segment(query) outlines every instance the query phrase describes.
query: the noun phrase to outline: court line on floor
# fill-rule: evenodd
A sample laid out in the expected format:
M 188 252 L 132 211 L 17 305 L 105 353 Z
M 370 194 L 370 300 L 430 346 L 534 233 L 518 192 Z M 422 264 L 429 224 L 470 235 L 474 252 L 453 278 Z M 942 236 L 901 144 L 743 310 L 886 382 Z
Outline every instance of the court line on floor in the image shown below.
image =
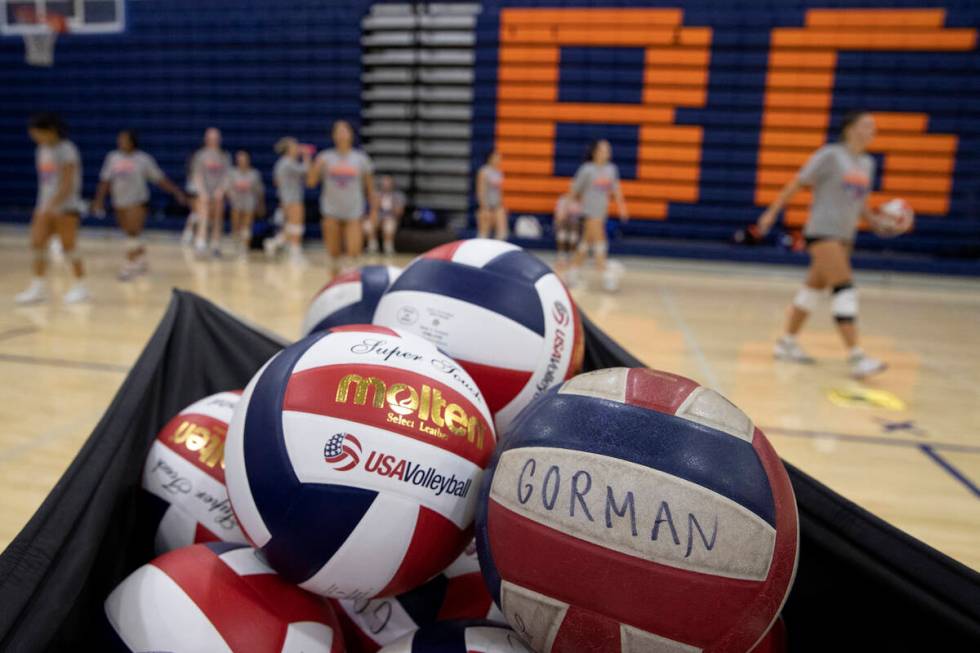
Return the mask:
M 693 355 L 704 378 L 713 389 L 723 393 L 722 386 L 712 367 L 708 361 L 693 331 L 684 319 L 670 292 L 662 286 L 658 286 L 661 302 L 668 315 L 680 331 L 687 346 Z
M 932 446 L 923 444 L 917 447 L 952 477 L 966 487 L 976 498 L 980 499 L 980 489 L 964 474 L 960 470 L 934 450 Z
M 975 446 L 944 442 L 930 442 L 925 445 L 919 441 L 914 441 L 896 438 L 840 433 L 829 431 L 806 430 L 778 427 L 770 427 L 758 426 L 763 432 L 775 435 L 813 439 L 824 438 L 831 438 L 846 441 L 889 446 L 903 446 L 915 448 L 922 446 L 928 446 L 934 449 L 960 453 L 980 454 L 980 446 Z
M 31 326 L 14 328 L 0 333 L 0 340 L 5 340 L 23 335 L 27 335 L 41 331 L 38 327 Z
M 36 357 L 11 354 L 0 354 L 0 362 L 7 362 L 76 369 L 125 373 L 130 370 L 130 366 L 106 363 L 96 362 L 77 361 L 65 359 Z

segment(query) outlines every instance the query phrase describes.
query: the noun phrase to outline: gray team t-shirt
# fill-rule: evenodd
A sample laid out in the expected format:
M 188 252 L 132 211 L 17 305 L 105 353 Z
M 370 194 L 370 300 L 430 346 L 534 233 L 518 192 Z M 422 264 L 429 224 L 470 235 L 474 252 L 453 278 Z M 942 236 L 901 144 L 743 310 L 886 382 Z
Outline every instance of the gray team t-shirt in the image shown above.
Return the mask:
M 219 191 L 226 190 L 231 164 L 230 158 L 227 152 L 223 150 L 214 150 L 206 148 L 201 148 L 195 153 L 191 165 L 191 178 L 195 181 L 201 178 L 204 188 L 195 188 L 196 192 L 211 196 L 215 195 Z
M 393 219 L 397 219 L 399 209 L 404 208 L 406 199 L 404 194 L 398 190 L 388 191 L 382 191 L 378 190 L 378 197 L 379 218 L 382 220 Z
M 125 208 L 145 204 L 150 196 L 147 181 L 157 183 L 165 176 L 153 157 L 139 150 L 127 153 L 119 150 L 114 150 L 107 155 L 100 172 L 100 180 L 109 182 L 112 205 L 117 208 Z
M 586 162 L 580 166 L 572 183 L 572 193 L 577 196 L 581 196 L 581 204 L 582 212 L 585 217 L 605 219 L 608 215 L 609 195 L 619 186 L 619 175 L 617 166 L 612 163 L 606 163 L 601 166 L 591 162 Z
M 264 187 L 260 176 L 257 170 L 253 168 L 243 171 L 236 167 L 229 172 L 228 189 L 228 199 L 232 208 L 239 211 L 254 212 L 256 208 L 257 200 L 264 191 Z
M 52 198 L 57 194 L 62 178 L 62 167 L 66 164 L 75 164 L 74 172 L 70 180 L 70 190 L 66 198 L 60 205 L 47 207 L 53 211 L 59 213 L 78 213 L 82 212 L 81 189 L 82 172 L 80 156 L 77 147 L 70 140 L 62 140 L 51 146 L 37 146 L 35 155 L 38 180 L 37 208 L 45 207 Z
M 302 203 L 304 194 L 305 178 L 309 166 L 289 156 L 281 156 L 275 165 L 273 174 L 279 200 L 281 204 L 296 203 Z
M 322 185 L 320 200 L 321 214 L 343 220 L 359 220 L 366 212 L 365 205 L 364 180 L 373 170 L 370 158 L 359 150 L 351 150 L 343 155 L 332 148 L 318 154 L 317 159 L 321 164 Z
M 804 235 L 808 237 L 824 237 L 853 240 L 859 219 L 872 186 L 874 175 L 874 159 L 868 154 L 855 156 L 843 144 L 831 144 L 820 147 L 798 173 L 799 181 L 814 188 L 809 218 L 804 229 Z
M 502 206 L 502 186 L 504 179 L 503 173 L 499 170 L 491 167 L 488 163 L 480 168 L 479 174 L 484 177 L 483 195 L 479 198 L 480 204 L 487 208 L 494 209 Z

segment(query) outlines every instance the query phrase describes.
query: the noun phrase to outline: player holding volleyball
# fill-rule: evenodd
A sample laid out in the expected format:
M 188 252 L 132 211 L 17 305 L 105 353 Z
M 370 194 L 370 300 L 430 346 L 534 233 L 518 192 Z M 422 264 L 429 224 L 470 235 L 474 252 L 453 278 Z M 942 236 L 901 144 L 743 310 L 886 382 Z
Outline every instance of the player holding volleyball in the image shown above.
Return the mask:
M 824 291 L 829 288 L 832 295 L 832 313 L 848 353 L 852 377 L 863 378 L 886 370 L 886 363 L 865 354 L 859 345 L 856 321 L 858 314 L 858 295 L 854 287 L 850 258 L 859 218 L 865 217 L 875 230 L 885 233 L 886 217 L 868 208 L 867 201 L 874 174 L 874 161 L 866 150 L 876 134 L 875 120 L 870 112 L 856 110 L 843 118 L 839 142 L 826 145 L 816 151 L 794 179 L 787 183 L 777 198 L 760 217 L 757 224 L 763 235 L 772 227 L 779 213 L 803 186 L 813 187 L 813 197 L 804 231 L 810 262 L 805 282 L 791 304 L 784 334 L 774 347 L 777 359 L 810 364 L 815 360 L 801 348 L 796 338 L 808 316 L 815 308 Z
M 485 164 L 478 170 L 476 182 L 478 206 L 477 217 L 477 224 L 478 238 L 489 238 L 492 229 L 495 239 L 506 240 L 508 235 L 507 213 L 502 201 L 502 188 L 504 176 L 500 168 L 501 160 L 501 154 L 497 151 L 493 151 L 488 156 Z
M 231 224 L 233 237 L 238 239 L 238 255 L 243 258 L 247 255 L 252 235 L 252 225 L 256 214 L 265 214 L 265 189 L 259 172 L 251 166 L 249 153 L 240 149 L 235 156 L 236 164 L 229 174 L 228 183 L 228 197 L 231 210 Z
M 607 270 L 608 245 L 606 235 L 606 225 L 610 195 L 616 199 L 620 221 L 627 222 L 629 218 L 627 207 L 622 193 L 618 168 L 611 160 L 612 150 L 609 142 L 603 139 L 591 142 L 588 150 L 586 162 L 580 166 L 572 182 L 571 191 L 572 198 L 580 204 L 584 220 L 583 234 L 568 274 L 568 283 L 574 286 L 578 280 L 578 272 L 590 250 L 595 257 L 596 268 L 603 276 L 603 288 L 609 292 L 618 288 L 618 276 Z
M 294 137 L 283 137 L 275 144 L 275 150 L 280 156 L 274 167 L 273 176 L 280 207 L 285 221 L 283 232 L 289 245 L 290 262 L 301 265 L 305 260 L 302 253 L 302 239 L 305 228 L 304 195 L 305 188 L 304 183 L 311 161 L 312 153 L 310 148 L 302 147 Z
M 41 303 L 47 299 L 45 276 L 47 268 L 46 252 L 49 239 L 56 233 L 62 242 L 64 254 L 71 264 L 75 282 L 62 298 L 67 305 L 89 300 L 90 295 L 83 282 L 84 268 L 82 260 L 75 250 L 82 206 L 81 193 L 81 161 L 78 149 L 66 136 L 66 126 L 58 115 L 43 112 L 30 118 L 28 133 L 37 146 L 35 152 L 38 186 L 37 199 L 31 222 L 30 242 L 33 253 L 33 278 L 28 288 L 14 297 L 17 304 Z
M 341 270 L 340 259 L 342 241 L 347 255 L 351 259 L 348 265 L 358 265 L 363 248 L 363 232 L 361 222 L 366 210 L 370 211 L 369 220 L 376 221 L 377 201 L 371 160 L 363 151 L 353 148 L 354 134 L 352 127 L 347 121 L 339 120 L 333 124 L 332 137 L 335 146 L 318 154 L 309 170 L 307 177 L 307 186 L 312 189 L 321 184 L 320 207 L 321 221 L 331 274 L 335 275 Z
M 197 218 L 195 248 L 198 255 L 203 256 L 207 254 L 207 243 L 208 227 L 211 226 L 211 247 L 214 256 L 221 256 L 220 246 L 223 227 L 225 196 L 231 164 L 229 154 L 221 148 L 221 131 L 212 127 L 206 130 L 204 137 L 204 145 L 195 154 L 191 163 L 191 177 L 193 189 L 197 196 L 197 206 L 196 210 Z
M 151 182 L 176 198 L 179 203 L 186 206 L 187 200 L 183 192 L 166 177 L 152 156 L 139 149 L 137 133 L 133 130 L 127 129 L 119 132 L 117 136 L 117 148 L 106 156 L 100 174 L 100 180 L 92 206 L 92 214 L 104 216 L 106 196 L 110 197 L 117 222 L 127 237 L 125 247 L 125 262 L 117 276 L 122 281 L 127 281 L 147 271 L 146 249 L 141 237 L 144 227 L 150 194 L 147 182 Z

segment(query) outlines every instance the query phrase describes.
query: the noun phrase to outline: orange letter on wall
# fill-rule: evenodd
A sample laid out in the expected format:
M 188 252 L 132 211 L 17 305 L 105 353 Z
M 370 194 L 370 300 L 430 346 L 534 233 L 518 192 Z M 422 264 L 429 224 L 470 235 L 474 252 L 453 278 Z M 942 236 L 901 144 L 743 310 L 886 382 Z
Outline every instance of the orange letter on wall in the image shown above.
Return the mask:
M 811 153 L 827 140 L 838 51 L 968 51 L 976 47 L 976 30 L 944 28 L 945 14 L 943 9 L 885 10 L 850 9 L 846 10 L 808 10 L 804 28 L 776 28 L 772 32 L 762 129 L 760 137 L 755 200 L 758 205 L 767 205 L 776 197 L 781 187 L 795 175 Z M 876 172 L 881 176 L 881 192 L 871 194 L 870 205 L 878 205 L 885 197 L 904 196 L 919 213 L 942 214 L 948 212 L 954 162 L 958 140 L 956 135 L 927 133 L 928 115 L 917 113 L 875 113 L 879 133 L 869 150 L 884 154 L 883 169 Z M 803 191 L 786 209 L 786 223 L 794 227 L 805 223 L 811 193 Z
M 683 12 L 677 9 L 503 9 L 501 16 L 495 144 L 503 156 L 505 203 L 511 211 L 551 212 L 558 195 L 567 191 L 571 179 L 554 175 L 555 125 L 560 122 L 639 125 L 636 179 L 621 182 L 633 217 L 665 219 L 668 201 L 696 202 L 698 197 L 702 127 L 675 124 L 675 107 L 700 107 L 705 105 L 711 37 L 711 28 L 682 27 Z M 645 48 L 643 101 L 639 104 L 558 103 L 560 52 L 561 46 Z

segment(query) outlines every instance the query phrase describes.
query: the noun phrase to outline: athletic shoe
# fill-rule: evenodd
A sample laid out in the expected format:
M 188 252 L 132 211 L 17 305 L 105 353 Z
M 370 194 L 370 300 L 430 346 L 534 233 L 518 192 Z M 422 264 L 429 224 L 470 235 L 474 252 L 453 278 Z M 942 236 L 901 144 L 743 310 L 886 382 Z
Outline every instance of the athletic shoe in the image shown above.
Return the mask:
M 63 295 L 62 300 L 64 304 L 75 304 L 87 301 L 91 298 L 91 295 L 82 282 L 77 282 Z
M 220 247 L 216 246 L 212 248 L 211 252 L 211 256 L 214 258 L 218 259 L 222 258 L 222 251 Z
M 43 280 L 35 278 L 31 282 L 27 289 L 15 295 L 14 300 L 16 304 L 24 305 L 45 302 L 48 297 L 46 285 Z
M 301 249 L 291 249 L 289 256 L 289 261 L 291 265 L 299 267 L 306 265 L 307 261 L 305 256 Z
M 182 245 L 190 245 L 194 239 L 194 230 L 193 225 L 188 225 L 190 226 L 185 227 L 182 233 L 181 240 Z
M 377 239 L 370 239 L 367 245 L 367 254 L 377 254 L 379 250 L 379 245 Z
M 392 242 L 385 242 L 383 247 L 385 256 L 394 256 L 395 252 L 394 246 Z
M 882 372 L 887 369 L 887 364 L 884 362 L 869 356 L 863 355 L 852 356 L 849 360 L 851 368 L 851 376 L 856 379 L 863 379 Z
M 802 349 L 795 339 L 783 336 L 777 342 L 774 348 L 774 356 L 779 360 L 807 364 L 815 363 L 815 359 Z

